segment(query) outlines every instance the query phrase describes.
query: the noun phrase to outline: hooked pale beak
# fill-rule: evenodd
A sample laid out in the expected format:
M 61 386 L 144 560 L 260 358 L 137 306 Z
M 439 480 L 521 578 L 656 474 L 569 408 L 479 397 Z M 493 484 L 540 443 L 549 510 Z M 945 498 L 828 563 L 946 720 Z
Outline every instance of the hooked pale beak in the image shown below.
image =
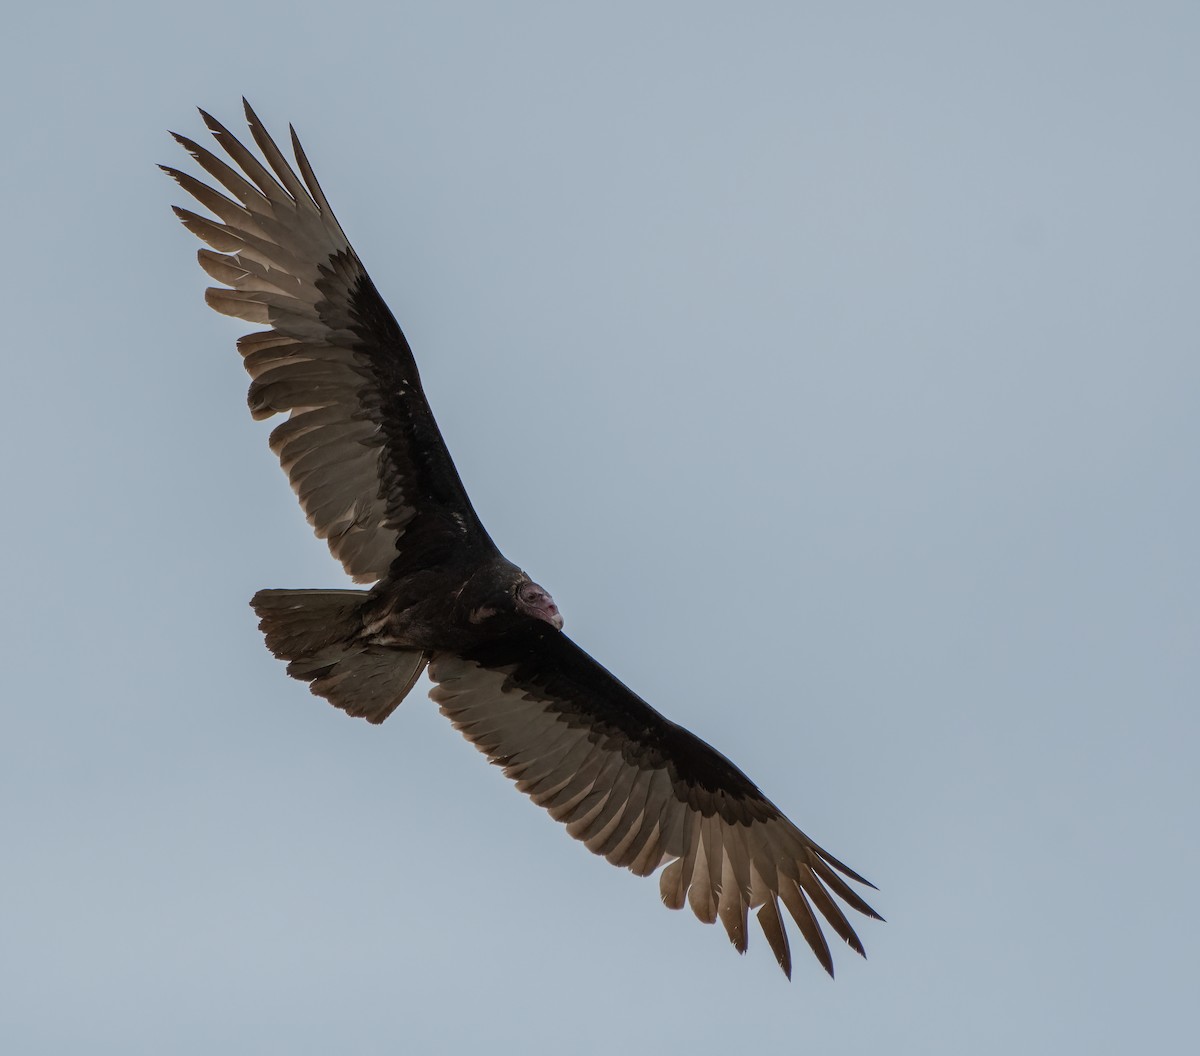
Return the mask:
M 560 631 L 564 624 L 564 618 L 550 595 L 543 592 L 542 596 L 531 605 L 532 615 L 549 623 Z

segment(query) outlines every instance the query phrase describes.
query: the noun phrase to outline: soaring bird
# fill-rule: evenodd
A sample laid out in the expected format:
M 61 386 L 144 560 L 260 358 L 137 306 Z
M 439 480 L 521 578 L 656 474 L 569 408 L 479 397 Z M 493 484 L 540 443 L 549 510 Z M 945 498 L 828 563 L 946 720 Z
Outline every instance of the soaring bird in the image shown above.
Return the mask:
M 213 215 L 209 218 L 176 206 L 178 219 L 210 247 L 198 253 L 200 266 L 221 285 L 205 291 L 211 308 L 263 327 L 236 342 L 251 380 L 247 401 L 254 419 L 286 415 L 269 439 L 311 525 L 353 581 L 371 589 L 265 589 L 251 599 L 268 647 L 312 692 L 349 714 L 376 724 L 388 719 L 425 671 L 433 684 L 430 696 L 459 731 L 589 850 L 642 877 L 660 871 L 661 899 L 674 910 L 687 903 L 703 923 L 721 921 L 737 951 L 746 952 L 751 909 L 784 973 L 792 975 L 785 911 L 830 976 L 834 965 L 819 918 L 860 955 L 864 947 L 834 896 L 861 914 L 882 919 L 846 881 L 874 886 L 807 837 L 726 757 L 652 708 L 563 633 L 563 618 L 550 594 L 498 551 L 469 499 L 426 400 L 410 345 L 332 212 L 293 128 L 293 168 L 247 102 L 245 116 L 262 160 L 205 111 L 200 114 L 229 161 L 182 135 L 174 136 L 211 179 L 209 183 L 169 166 L 161 167 Z

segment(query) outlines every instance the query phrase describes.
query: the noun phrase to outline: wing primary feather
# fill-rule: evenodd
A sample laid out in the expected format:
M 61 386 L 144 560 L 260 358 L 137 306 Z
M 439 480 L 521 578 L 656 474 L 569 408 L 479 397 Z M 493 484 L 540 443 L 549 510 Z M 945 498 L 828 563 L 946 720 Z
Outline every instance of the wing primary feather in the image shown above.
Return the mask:
M 286 190 L 246 147 L 219 121 L 201 108 L 200 115 L 216 140 L 226 152 L 242 169 L 259 188 L 269 202 L 281 195 L 291 199 Z
M 814 844 L 814 849 L 824 861 L 847 877 L 874 890 L 878 890 L 875 885 L 837 859 L 822 848 L 818 847 Z M 868 915 L 876 915 L 871 910 Z
M 824 852 L 816 851 L 809 858 L 810 865 L 816 874 L 839 897 L 857 911 L 867 916 L 881 921 L 884 919 L 834 872 L 822 858 Z M 874 885 L 870 885 L 874 890 Z
M 771 895 L 762 905 L 756 913 L 756 917 L 781 968 L 790 981 L 792 967 L 789 941 L 780 915 L 775 897 Z
M 253 225 L 253 215 L 242 205 L 229 198 L 188 174 L 172 167 L 164 165 L 158 165 L 161 170 L 175 180 L 180 187 L 212 212 L 227 225 L 236 222 L 243 225 Z
M 172 207 L 174 212 L 187 229 L 213 248 L 223 252 L 237 252 L 245 247 L 245 241 L 229 228 L 199 215 L 182 207 Z
M 245 290 L 281 294 L 303 302 L 314 309 L 319 300 L 319 292 L 305 287 L 295 275 L 278 268 L 267 268 L 247 254 L 241 252 L 234 257 L 209 250 L 201 250 L 198 254 L 201 265 L 210 276 L 229 286 Z M 298 346 L 279 356 L 279 361 L 282 366 L 294 356 L 299 357 L 303 350 Z M 336 350 L 330 347 L 321 358 L 332 358 Z
M 315 210 L 316 204 L 295 174 L 247 100 L 243 98 L 243 104 L 247 120 L 252 136 L 272 169 L 287 191 L 298 204 L 309 205 Z
M 248 209 L 257 214 L 263 214 L 269 212 L 271 208 L 270 202 L 261 192 L 226 163 L 205 147 L 187 137 L 177 133 L 170 133 L 173 137 L 196 161 L 199 165 L 220 183 Z
M 865 950 L 859 938 L 840 908 L 814 874 L 802 870 L 800 886 L 811 902 L 829 923 L 837 934 L 859 955 L 865 957 Z
M 206 249 L 202 249 L 197 252 L 198 261 L 205 272 L 216 281 L 232 286 L 246 279 L 249 273 L 238 262 L 237 257 L 219 253 Z
M 341 234 L 341 229 L 309 161 L 294 127 L 289 124 L 289 132 L 294 155 L 302 177 L 312 197 L 323 215 L 336 230 Z
M 812 951 L 830 976 L 834 977 L 834 967 L 830 950 L 820 927 L 801 889 L 793 882 L 786 880 L 780 886 L 780 897 Z

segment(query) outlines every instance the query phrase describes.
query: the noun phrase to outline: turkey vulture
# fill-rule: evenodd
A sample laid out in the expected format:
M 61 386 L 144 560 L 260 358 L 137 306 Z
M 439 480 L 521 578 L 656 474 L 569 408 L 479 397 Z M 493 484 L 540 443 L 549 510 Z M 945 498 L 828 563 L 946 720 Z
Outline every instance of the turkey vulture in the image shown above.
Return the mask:
M 424 671 L 434 684 L 430 695 L 458 730 L 589 850 L 643 877 L 660 869 L 661 900 L 676 910 L 687 901 L 701 922 L 722 922 L 738 952 L 746 951 L 751 908 L 784 972 L 791 975 L 791 956 L 780 903 L 829 974 L 834 964 L 817 913 L 860 955 L 864 948 L 833 894 L 862 914 L 881 919 L 843 878 L 872 886 L 796 828 L 731 761 L 642 701 L 562 632 L 563 620 L 549 593 L 501 555 L 472 506 L 428 406 L 408 342 L 344 234 L 292 129 L 293 169 L 247 103 L 247 125 L 265 163 L 204 110 L 200 115 L 233 165 L 186 137 L 174 135 L 213 182 L 162 167 L 216 219 L 176 207 L 181 222 L 211 248 L 198 251 L 200 265 L 220 285 L 205 292 L 212 309 L 263 326 L 236 343 L 251 379 L 247 402 L 255 420 L 287 413 L 269 439 L 313 528 L 355 583 L 372 583 L 371 589 L 262 589 L 251 599 L 268 647 L 313 692 L 349 714 L 380 724 L 396 709 Z

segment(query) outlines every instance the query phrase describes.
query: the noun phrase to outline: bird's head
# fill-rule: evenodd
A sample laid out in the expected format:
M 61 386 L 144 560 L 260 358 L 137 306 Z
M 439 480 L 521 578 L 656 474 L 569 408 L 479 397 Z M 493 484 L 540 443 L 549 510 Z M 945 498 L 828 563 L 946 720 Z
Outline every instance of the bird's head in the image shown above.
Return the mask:
M 524 572 L 514 566 L 509 565 L 502 569 L 496 569 L 493 574 L 477 579 L 467 584 L 461 596 L 469 623 L 490 631 L 503 631 L 515 620 L 519 622 L 527 618 L 539 619 L 560 630 L 563 626 L 563 618 L 551 595 Z
M 561 630 L 564 624 L 563 618 L 551 595 L 542 587 L 523 575 L 524 582 L 518 583 L 514 594 L 517 611 L 544 621 Z

